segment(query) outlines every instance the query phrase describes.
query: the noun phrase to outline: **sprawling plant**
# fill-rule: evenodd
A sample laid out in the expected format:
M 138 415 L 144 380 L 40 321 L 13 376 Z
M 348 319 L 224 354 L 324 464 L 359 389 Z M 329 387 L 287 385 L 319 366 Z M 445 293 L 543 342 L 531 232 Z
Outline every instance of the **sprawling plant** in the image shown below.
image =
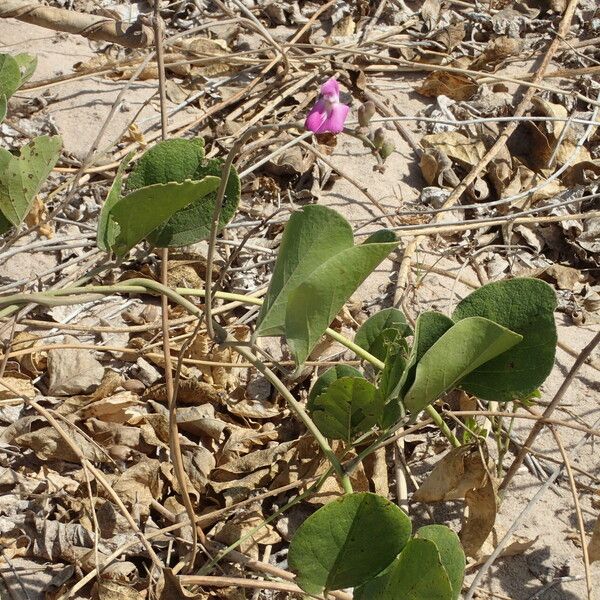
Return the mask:
M 550 286 L 536 279 L 515 279 L 488 284 L 463 299 L 450 316 L 428 311 L 419 316 L 413 332 L 402 312 L 392 307 L 374 314 L 360 328 L 351 342 L 328 327 L 358 287 L 399 243 L 392 231 L 382 230 L 356 244 L 350 224 L 335 210 L 314 204 L 292 213 L 284 232 L 269 289 L 263 302 L 249 349 L 226 335 L 216 341 L 231 344 L 269 378 L 318 442 L 347 493 L 318 510 L 299 527 L 290 545 L 289 562 L 302 589 L 311 595 L 353 587 L 355 600 L 455 600 L 459 597 L 466 560 L 457 536 L 444 525 L 423 526 L 413 534 L 410 517 L 384 497 L 370 493 L 354 493 L 348 476 L 363 458 L 386 442 L 397 429 L 414 421 L 427 409 L 439 426 L 444 425 L 431 404 L 456 387 L 485 401 L 505 402 L 528 397 L 542 384 L 553 366 L 557 337 L 553 314 L 557 300 Z M 231 160 L 205 159 L 203 139 L 162 141 L 144 153 L 124 179 L 132 156 L 127 157 L 120 166 L 101 213 L 97 233 L 98 247 L 121 258 L 142 240 L 161 248 L 191 244 L 208 237 L 232 219 L 239 203 L 240 182 Z M 335 338 L 376 369 L 362 370 L 340 365 L 323 372 L 310 390 L 306 411 L 277 376 L 254 355 L 254 342 L 260 336 L 283 336 L 300 368 L 325 333 Z M 0 233 L 23 220 L 37 191 L 57 160 L 61 138 L 40 137 L 23 148 L 19 157 L 0 150 Z M 140 279 L 113 286 L 73 287 L 35 296 L 36 301 L 59 303 L 61 298 L 89 292 L 163 293 L 200 318 L 204 314 L 183 295 L 204 295 L 209 290 L 176 290 Z M 342 132 L 349 108 L 340 103 L 338 82 L 328 80 L 305 126 L 317 134 Z M 33 61 L 0 54 L 0 111 L 8 98 L 31 73 Z M 23 294 L 4 298 L 4 316 L 34 296 Z M 332 439 L 340 442 L 343 451 L 341 460 L 329 444 Z M 228 298 L 257 303 L 262 301 L 228 293 Z M 342 463 L 351 449 L 355 458 Z M 369 122 L 363 113 L 363 126 Z

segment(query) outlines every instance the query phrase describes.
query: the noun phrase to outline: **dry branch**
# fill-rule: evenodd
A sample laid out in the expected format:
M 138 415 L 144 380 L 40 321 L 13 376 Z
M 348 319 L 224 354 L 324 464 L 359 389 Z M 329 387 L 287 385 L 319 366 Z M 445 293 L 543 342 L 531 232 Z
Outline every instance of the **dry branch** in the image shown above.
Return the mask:
M 138 22 L 133 24 L 91 14 L 44 6 L 38 3 L 25 0 L 3 0 L 0 4 L 0 18 L 12 18 L 52 30 L 77 34 L 92 40 L 109 42 L 130 48 L 142 48 L 150 46 L 153 42 L 153 33 L 151 28 Z

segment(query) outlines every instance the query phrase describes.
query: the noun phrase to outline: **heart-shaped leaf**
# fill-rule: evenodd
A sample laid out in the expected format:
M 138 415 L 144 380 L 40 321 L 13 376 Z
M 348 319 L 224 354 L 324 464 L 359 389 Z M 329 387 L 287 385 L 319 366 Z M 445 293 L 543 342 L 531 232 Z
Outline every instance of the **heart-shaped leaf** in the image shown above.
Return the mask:
M 344 304 L 359 286 L 377 266 L 398 244 L 392 231 L 382 231 L 369 237 L 364 243 L 343 250 L 320 265 L 294 289 L 289 292 L 285 316 L 285 336 L 298 364 L 303 363 Z
M 259 314 L 256 336 L 284 335 L 285 331 L 285 314 L 289 295 L 294 289 L 323 263 L 343 250 L 353 246 L 353 238 L 351 226 L 341 215 L 331 209 L 317 205 L 310 205 L 292 214 L 285 228 L 269 288 Z
M 214 191 L 219 187 L 220 178 L 210 176 L 198 181 L 187 181 L 183 183 L 172 183 L 151 185 L 140 189 L 118 200 L 112 207 L 108 216 L 107 237 L 105 241 L 117 255 L 122 256 L 143 239 L 178 210 Z
M 411 521 L 401 509 L 381 496 L 370 493 L 356 493 L 346 495 L 325 505 L 306 520 L 298 529 L 290 545 L 288 557 L 290 567 L 297 575 L 296 581 L 302 589 L 311 594 L 322 594 L 324 590 L 336 590 L 360 585 L 376 576 L 389 566 L 408 541 L 411 531 Z
M 29 211 L 36 195 L 59 158 L 62 141 L 59 136 L 41 136 L 34 139 L 21 149 L 20 156 L 16 157 L 3 152 L 0 161 L 3 167 L 0 173 L 0 210 L 11 224 L 16 226 L 21 223 Z
M 343 377 L 363 377 L 362 373 L 357 369 L 349 365 L 342 364 L 333 366 L 320 375 L 312 387 L 308 396 L 307 405 L 308 411 L 312 410 L 312 406 L 315 399 L 320 395 L 325 392 L 328 387 L 335 381 Z
M 367 431 L 374 426 L 381 420 L 383 409 L 383 400 L 376 387 L 363 377 L 343 377 L 332 382 L 323 393 L 316 397 L 311 404 L 310 410 L 312 419 L 322 433 L 327 437 L 333 439 L 339 439 L 349 442 L 358 435 Z
M 370 317 L 360 326 L 355 335 L 354 342 L 362 348 L 380 360 L 385 361 L 388 354 L 389 345 L 394 342 L 397 336 L 405 337 L 412 334 L 412 330 L 408 324 L 404 315 L 401 311 L 395 308 L 386 308 L 376 313 Z
M 355 590 L 354 600 L 452 600 L 453 592 L 448 575 L 442 563 L 436 544 L 428 539 L 413 538 L 406 545 L 399 556 L 385 573 Z
M 556 307 L 556 296 L 551 287 L 543 281 L 527 278 L 517 278 L 488 284 L 475 291 L 460 302 L 452 315 L 455 321 L 475 316 L 485 317 L 521 335 L 523 339 L 521 343 L 477 368 L 461 382 L 461 387 L 470 393 L 485 400 L 508 401 L 528 396 L 542 384 L 553 368 L 557 339 L 556 327 L 553 313 Z
M 466 564 L 465 554 L 459 539 L 457 535 L 452 530 L 445 526 L 435 524 L 422 527 L 416 532 L 415 537 L 430 540 L 436 545 L 442 563 L 448 576 L 452 590 L 452 600 L 458 600 L 462 586 Z
M 417 413 L 436 399 L 445 391 L 452 389 L 470 373 L 480 366 L 521 342 L 522 336 L 488 319 L 481 317 L 468 317 L 455 324 L 432 345 L 417 363 L 414 382 L 403 399 L 406 408 Z
M 201 137 L 192 140 L 174 139 L 160 142 L 145 152 L 143 156 L 138 160 L 126 182 L 125 186 L 128 191 L 136 190 L 153 184 L 175 182 L 182 183 L 187 180 L 198 181 L 208 176 L 221 177 L 222 163 L 219 159 L 204 160 L 204 142 Z M 149 236 L 149 242 L 158 247 L 169 247 L 193 244 L 209 236 L 215 204 L 216 194 L 215 190 L 176 212 Z M 236 170 L 232 167 L 228 179 L 219 223 L 222 227 L 232 219 L 239 203 L 240 193 L 240 182 Z

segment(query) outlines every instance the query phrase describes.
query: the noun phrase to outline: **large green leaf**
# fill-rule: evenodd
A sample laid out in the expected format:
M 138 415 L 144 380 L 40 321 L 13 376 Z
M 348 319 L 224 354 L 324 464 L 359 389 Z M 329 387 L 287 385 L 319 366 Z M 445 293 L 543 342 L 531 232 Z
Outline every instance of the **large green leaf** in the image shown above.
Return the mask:
M 106 251 L 110 251 L 115 241 L 117 233 L 115 230 L 115 222 L 109 218 L 111 210 L 114 206 L 121 198 L 122 180 L 126 169 L 134 153 L 130 152 L 122 161 L 119 166 L 111 187 L 104 203 L 99 217 L 97 231 L 97 244 L 99 248 Z
M 411 522 L 403 511 L 383 497 L 370 493 L 357 493 L 348 495 L 327 504 L 312 515 L 299 527 L 290 545 L 288 559 L 290 567 L 297 575 L 296 581 L 302 589 L 311 594 L 321 594 L 325 590 L 335 590 L 358 586 L 373 578 L 389 566 L 408 541 L 411 531 Z
M 461 591 L 464 575 L 466 563 L 465 554 L 459 539 L 457 535 L 452 530 L 445 526 L 435 524 L 422 527 L 415 534 L 416 538 L 421 538 L 429 540 L 435 543 L 442 563 L 448 576 L 452 590 L 452 600 L 458 600 Z
M 339 439 L 350 442 L 358 435 L 367 431 L 381 421 L 383 409 L 383 399 L 377 388 L 363 377 L 343 377 L 332 382 L 323 393 L 316 397 L 311 404 L 310 410 L 312 419 L 322 433 L 327 437 L 333 439 Z
M 394 342 L 398 336 L 404 337 L 412 334 L 412 330 L 408 324 L 404 315 L 401 311 L 395 308 L 386 308 L 376 313 L 367 319 L 360 327 L 357 331 L 354 340 L 356 344 L 380 360 L 385 362 L 390 344 Z
M 201 201 L 195 202 L 175 213 L 168 221 L 149 236 L 149 241 L 159 247 L 174 247 L 193 244 L 209 237 L 215 207 L 216 191 L 204 197 Z M 225 190 L 225 195 L 219 219 L 219 228 L 224 227 L 234 216 L 239 204 L 241 189 L 239 177 L 233 166 L 230 171 Z M 221 177 L 222 169 L 222 161 L 218 159 L 211 159 L 205 161 L 197 170 L 194 176 L 194 181 L 209 176 Z
M 17 62 L 13 56 L 0 53 L 0 93 L 7 99 L 17 90 L 21 83 L 21 74 L 18 62 Z
M 485 317 L 523 336 L 522 342 L 496 358 L 487 362 L 474 371 L 461 382 L 461 388 L 485 400 L 508 401 L 528 396 L 542 384 L 553 368 L 557 339 L 556 327 L 553 313 L 556 307 L 556 296 L 551 287 L 538 279 L 518 278 L 488 284 L 472 293 L 459 303 L 453 315 L 455 321 L 474 316 Z
M 258 318 L 256 336 L 268 336 L 283 335 L 285 331 L 285 315 L 289 294 L 316 269 L 329 259 L 343 250 L 353 246 L 353 238 L 351 226 L 340 214 L 329 208 L 317 205 L 310 205 L 292 214 L 285 228 L 270 284 Z
M 187 180 L 198 181 L 208 176 L 221 177 L 222 161 L 218 159 L 204 160 L 204 142 L 202 138 L 196 138 L 192 140 L 174 139 L 160 142 L 151 148 L 138 160 L 125 184 L 126 190 L 133 191 L 153 184 L 175 182 L 182 183 Z M 209 236 L 215 204 L 216 194 L 215 190 L 171 215 L 168 220 L 155 229 L 149 237 L 149 242 L 158 247 L 182 246 L 195 243 Z M 239 203 L 240 195 L 240 182 L 236 170 L 232 167 L 228 179 L 220 219 L 221 228 L 232 219 Z
M 320 395 L 325 392 L 328 387 L 335 381 L 343 377 L 363 377 L 363 374 L 357 369 L 349 365 L 339 364 L 328 369 L 320 375 L 312 387 L 308 396 L 307 405 L 308 411 L 312 410 L 312 406 L 315 399 Z
M 0 210 L 8 220 L 15 226 L 20 224 L 27 214 L 37 193 L 59 158 L 62 141 L 59 136 L 41 136 L 34 139 L 21 149 L 20 156 L 17 157 L 3 153 L 2 163 L 4 167 L 0 173 Z
M 428 539 L 413 538 L 406 545 L 399 556 L 385 573 L 355 590 L 354 600 L 452 600 L 453 592 L 448 575 L 442 563 L 436 544 Z
M 298 364 L 303 363 L 344 304 L 367 277 L 398 243 L 393 232 L 384 230 L 371 236 L 362 244 L 343 250 L 319 266 L 293 290 L 289 294 L 285 317 L 285 336 Z
M 454 325 L 453 321 L 444 315 L 433 311 L 429 311 L 421 314 L 417 319 L 415 327 L 414 338 L 410 355 L 404 372 L 397 386 L 397 390 L 393 391 L 392 395 L 398 395 L 402 398 L 414 382 L 416 369 L 418 362 L 431 346 L 447 331 Z
M 406 408 L 414 412 L 420 411 L 446 391 L 453 388 L 470 373 L 480 366 L 521 342 L 522 336 L 488 319 L 481 317 L 468 317 L 455 324 L 432 345 L 417 363 L 414 382 L 403 399 Z
M 122 198 L 112 206 L 109 215 L 109 223 L 107 227 L 109 245 L 117 255 L 122 256 L 178 210 L 214 191 L 219 187 L 220 178 L 210 176 L 198 181 L 187 181 L 183 183 L 177 183 L 157 184 L 142 188 Z

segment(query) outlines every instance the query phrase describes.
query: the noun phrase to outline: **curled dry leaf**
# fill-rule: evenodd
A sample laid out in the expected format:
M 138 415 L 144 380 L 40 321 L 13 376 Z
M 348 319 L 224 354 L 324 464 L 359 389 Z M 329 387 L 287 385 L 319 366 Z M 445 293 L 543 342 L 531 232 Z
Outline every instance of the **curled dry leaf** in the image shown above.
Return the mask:
M 27 376 L 15 371 L 7 371 L 4 376 L 5 377 L 0 378 L 0 400 L 14 400 L 19 403 L 22 403 L 21 395 L 32 399 L 36 396 L 36 391 L 31 380 Z M 14 393 L 8 389 L 8 387 L 15 392 Z M 3 385 L 5 383 L 7 387 Z
M 472 167 L 476 165 L 485 154 L 486 150 L 483 141 L 471 139 L 463 134 L 455 131 L 425 135 L 420 142 L 424 148 L 434 148 L 440 150 L 450 158 L 465 167 Z
M 435 465 L 432 471 L 413 496 L 413 501 L 428 502 L 436 502 L 464 498 L 466 502 L 467 514 L 460 537 L 467 555 L 476 556 L 493 528 L 495 522 L 497 507 L 495 484 L 482 457 L 482 449 L 473 444 L 453 449 Z
M 471 99 L 478 92 L 478 85 L 470 76 L 442 71 L 434 71 L 426 77 L 422 84 L 416 91 L 423 96 L 436 98 L 442 95 L 457 101 L 466 101 Z
M 32 350 L 30 353 L 24 354 L 16 357 L 17 362 L 20 364 L 22 370 L 35 377 L 43 372 L 47 367 L 47 354 L 43 352 L 33 350 L 35 347 L 43 344 L 43 341 L 35 334 L 24 331 L 16 334 L 13 340 L 11 347 L 12 351 Z

